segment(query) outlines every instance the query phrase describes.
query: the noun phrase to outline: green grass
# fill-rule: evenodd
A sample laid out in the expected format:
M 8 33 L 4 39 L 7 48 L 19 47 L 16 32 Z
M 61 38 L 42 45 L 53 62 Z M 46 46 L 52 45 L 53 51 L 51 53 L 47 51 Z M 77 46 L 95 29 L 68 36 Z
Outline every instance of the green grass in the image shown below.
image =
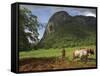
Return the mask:
M 20 58 L 25 58 L 34 57 L 38 58 L 43 57 L 54 57 L 59 56 L 61 51 L 58 49 L 40 49 L 38 50 L 32 50 L 28 52 L 20 52 Z
M 50 49 L 44 49 L 32 50 L 25 52 L 19 52 L 19 57 L 20 59 L 27 58 L 35 58 L 48 57 L 61 57 L 62 51 L 63 50 L 58 48 L 54 49 L 52 48 Z M 66 52 L 66 59 L 67 57 L 70 61 L 72 58 L 72 52 L 76 49 L 82 48 L 80 47 L 72 47 L 74 48 L 67 47 L 69 48 L 65 48 Z M 95 49 L 95 46 L 84 46 L 85 48 L 91 48 Z M 94 58 L 95 58 L 95 54 L 94 56 L 91 57 Z M 82 46 L 82 47 L 83 47 L 83 46 Z

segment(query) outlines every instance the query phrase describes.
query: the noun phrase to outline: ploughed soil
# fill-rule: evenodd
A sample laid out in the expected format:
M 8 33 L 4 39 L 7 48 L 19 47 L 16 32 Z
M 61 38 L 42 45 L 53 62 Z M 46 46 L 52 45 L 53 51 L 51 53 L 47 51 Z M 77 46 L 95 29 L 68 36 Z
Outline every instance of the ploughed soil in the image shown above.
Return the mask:
M 19 62 L 19 72 L 23 72 L 34 71 L 44 71 L 53 70 L 68 69 L 83 68 L 92 68 L 96 67 L 96 63 L 92 63 L 91 61 L 87 62 L 75 61 L 70 61 L 66 59 L 62 58 L 64 59 L 60 58 L 27 58 L 23 59 L 20 59 Z

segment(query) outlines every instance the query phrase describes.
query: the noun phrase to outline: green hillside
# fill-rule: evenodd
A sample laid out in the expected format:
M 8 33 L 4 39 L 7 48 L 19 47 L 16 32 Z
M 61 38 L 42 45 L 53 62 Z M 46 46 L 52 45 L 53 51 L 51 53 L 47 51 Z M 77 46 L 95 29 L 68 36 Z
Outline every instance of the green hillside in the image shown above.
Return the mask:
M 56 48 L 69 47 L 82 46 L 95 45 L 96 43 L 96 19 L 95 17 L 79 16 L 70 16 L 67 12 L 63 11 L 59 11 L 61 12 L 57 12 L 52 16 L 51 17 L 48 22 L 47 27 L 45 31 L 44 35 L 39 44 L 40 47 L 43 48 Z

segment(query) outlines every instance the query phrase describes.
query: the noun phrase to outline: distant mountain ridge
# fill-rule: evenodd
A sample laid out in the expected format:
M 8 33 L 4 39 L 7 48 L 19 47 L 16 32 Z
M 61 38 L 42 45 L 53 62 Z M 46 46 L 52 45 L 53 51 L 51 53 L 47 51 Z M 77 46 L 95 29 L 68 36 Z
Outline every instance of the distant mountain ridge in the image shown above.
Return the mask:
M 51 17 L 48 22 L 44 35 L 39 44 L 40 47 L 47 48 L 52 48 L 50 47 L 54 48 L 69 47 L 80 46 L 85 45 L 83 46 L 90 45 L 94 45 L 96 41 L 96 18 L 91 16 L 81 16 L 83 15 L 75 16 L 70 16 L 67 12 L 63 11 L 58 11 L 60 12 L 57 12 L 53 15 Z

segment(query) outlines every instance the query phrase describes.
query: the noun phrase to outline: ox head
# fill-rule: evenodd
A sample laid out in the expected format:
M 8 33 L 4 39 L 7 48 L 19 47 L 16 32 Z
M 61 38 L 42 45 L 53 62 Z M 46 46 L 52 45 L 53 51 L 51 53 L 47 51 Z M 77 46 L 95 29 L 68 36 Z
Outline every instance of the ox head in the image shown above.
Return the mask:
M 92 55 L 94 55 L 94 53 L 95 53 L 93 49 L 88 49 L 88 53 Z

